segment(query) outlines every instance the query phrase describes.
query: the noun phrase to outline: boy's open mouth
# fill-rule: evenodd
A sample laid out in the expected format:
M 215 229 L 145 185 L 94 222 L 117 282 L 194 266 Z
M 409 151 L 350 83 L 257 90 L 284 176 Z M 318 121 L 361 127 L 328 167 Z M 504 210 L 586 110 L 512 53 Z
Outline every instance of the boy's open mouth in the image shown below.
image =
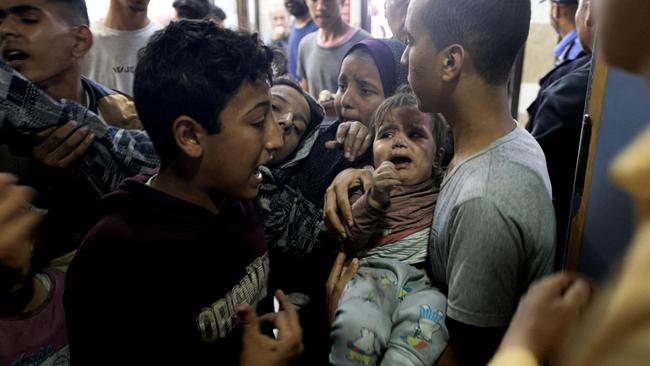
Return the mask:
M 29 55 L 23 51 L 11 49 L 7 49 L 2 52 L 3 59 L 12 67 L 15 68 L 23 63 L 27 59 L 29 58 Z

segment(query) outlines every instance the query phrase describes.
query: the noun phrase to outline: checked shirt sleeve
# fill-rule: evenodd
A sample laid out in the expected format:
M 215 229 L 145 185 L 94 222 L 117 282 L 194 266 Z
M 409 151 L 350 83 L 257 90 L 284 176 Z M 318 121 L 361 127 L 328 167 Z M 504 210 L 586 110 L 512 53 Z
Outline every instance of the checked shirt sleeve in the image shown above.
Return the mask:
M 159 164 L 159 160 L 153 145 L 146 132 L 138 130 L 125 130 L 108 125 L 98 116 L 76 103 L 69 100 L 58 102 L 51 98 L 31 82 L 25 79 L 0 60 L 0 108 L 5 114 L 5 121 L 1 131 L 3 135 L 13 136 L 17 138 L 29 136 L 47 128 L 61 125 L 73 120 L 86 127 L 96 136 L 93 145 L 80 161 L 79 166 L 87 180 L 100 195 L 104 195 L 114 190 L 126 178 L 140 174 L 154 174 Z

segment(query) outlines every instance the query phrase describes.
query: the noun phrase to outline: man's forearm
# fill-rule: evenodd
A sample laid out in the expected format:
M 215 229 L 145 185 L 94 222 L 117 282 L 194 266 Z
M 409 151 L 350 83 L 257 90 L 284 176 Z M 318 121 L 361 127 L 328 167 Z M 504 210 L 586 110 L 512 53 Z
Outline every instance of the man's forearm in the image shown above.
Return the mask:
M 4 95 L 0 95 L 0 109 L 5 115 L 2 131 L 3 135 L 11 134 L 17 138 L 28 136 L 49 127 L 61 125 L 69 121 L 74 120 L 87 127 L 95 136 L 93 145 L 85 156 L 81 159 L 79 167 L 90 184 L 101 196 L 110 192 L 125 178 L 139 174 L 152 174 L 159 165 L 159 159 L 149 138 L 145 131 L 119 129 L 108 125 L 98 116 L 76 103 L 68 100 L 57 102 L 31 82 L 25 79 L 0 60 L 0 90 L 5 91 Z

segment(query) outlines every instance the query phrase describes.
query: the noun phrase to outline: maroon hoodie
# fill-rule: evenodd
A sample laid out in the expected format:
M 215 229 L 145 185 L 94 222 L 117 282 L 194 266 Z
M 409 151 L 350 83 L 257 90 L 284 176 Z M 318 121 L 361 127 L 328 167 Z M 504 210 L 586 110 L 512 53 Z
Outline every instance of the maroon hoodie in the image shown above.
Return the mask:
M 89 232 L 69 269 L 66 281 L 65 302 L 72 362 L 81 365 L 114 364 L 193 364 L 201 360 L 216 365 L 237 364 L 241 338 L 233 331 L 236 308 L 241 303 L 257 304 L 267 293 L 268 267 L 263 221 L 258 201 L 233 201 L 223 206 L 218 215 L 203 208 L 160 192 L 146 185 L 147 177 L 138 177 L 124 182 L 117 191 L 105 197 L 102 203 L 105 211 L 103 219 Z

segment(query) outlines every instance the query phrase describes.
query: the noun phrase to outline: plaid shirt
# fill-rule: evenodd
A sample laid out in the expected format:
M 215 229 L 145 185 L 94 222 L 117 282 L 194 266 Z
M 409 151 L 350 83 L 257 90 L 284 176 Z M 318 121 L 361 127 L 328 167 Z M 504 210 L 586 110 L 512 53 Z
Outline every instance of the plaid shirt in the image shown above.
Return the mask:
M 95 136 L 92 146 L 79 162 L 79 167 L 90 184 L 101 196 L 114 190 L 126 178 L 140 174 L 153 175 L 159 166 L 159 158 L 150 139 L 145 131 L 122 129 L 108 125 L 98 116 L 87 109 L 70 100 L 55 101 L 36 86 L 0 60 L 0 109 L 5 115 L 5 121 L 0 130 L 8 141 L 14 139 L 19 141 L 49 127 L 59 126 L 73 120 L 87 127 Z

